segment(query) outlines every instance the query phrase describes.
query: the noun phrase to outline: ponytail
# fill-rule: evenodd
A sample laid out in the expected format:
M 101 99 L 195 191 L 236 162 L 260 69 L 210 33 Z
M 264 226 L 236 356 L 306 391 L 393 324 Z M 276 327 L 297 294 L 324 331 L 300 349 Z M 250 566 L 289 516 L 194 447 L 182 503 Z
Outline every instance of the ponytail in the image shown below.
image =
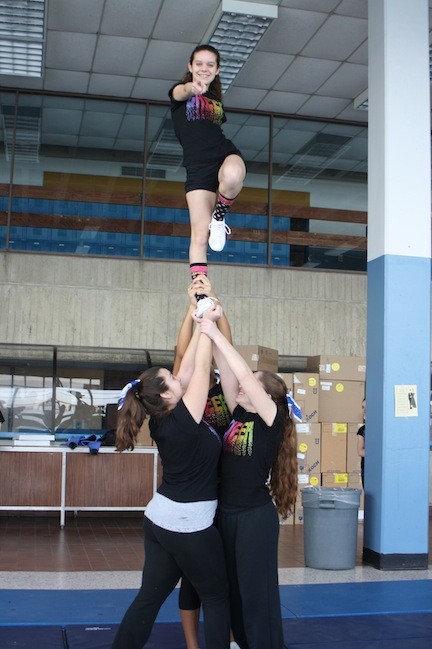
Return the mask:
M 117 451 L 134 450 L 138 434 L 146 418 L 151 417 L 160 418 L 167 412 L 165 403 L 160 394 L 167 389 L 165 381 L 159 375 L 160 368 L 152 367 L 143 372 L 138 379 L 133 380 L 123 388 L 119 403 L 116 436 L 116 447 Z

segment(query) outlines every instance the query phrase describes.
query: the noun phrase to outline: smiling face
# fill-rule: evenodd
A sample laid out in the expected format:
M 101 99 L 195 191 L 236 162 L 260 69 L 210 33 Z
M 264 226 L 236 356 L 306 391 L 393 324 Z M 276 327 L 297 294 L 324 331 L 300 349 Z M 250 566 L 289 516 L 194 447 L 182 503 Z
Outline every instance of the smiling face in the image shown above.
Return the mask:
M 181 383 L 179 378 L 173 375 L 169 370 L 165 368 L 161 368 L 157 374 L 164 380 L 167 390 L 160 395 L 167 401 L 165 402 L 172 407 L 178 403 L 184 394 L 184 390 Z
M 188 66 L 189 70 L 192 75 L 192 81 L 200 81 L 205 84 L 207 88 L 208 88 L 220 70 L 217 63 L 217 57 L 214 52 L 207 50 L 202 50 L 195 53 L 192 62 Z

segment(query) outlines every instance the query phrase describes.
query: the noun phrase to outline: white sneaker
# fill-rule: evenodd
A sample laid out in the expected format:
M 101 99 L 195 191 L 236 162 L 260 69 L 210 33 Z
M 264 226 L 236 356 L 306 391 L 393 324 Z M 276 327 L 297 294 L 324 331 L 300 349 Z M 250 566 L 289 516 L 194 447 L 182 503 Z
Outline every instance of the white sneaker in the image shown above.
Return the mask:
M 225 245 L 226 241 L 226 236 L 231 234 L 231 230 L 224 220 L 219 221 L 212 217 L 209 227 L 210 232 L 209 241 L 209 245 L 212 250 L 217 252 L 222 251 Z

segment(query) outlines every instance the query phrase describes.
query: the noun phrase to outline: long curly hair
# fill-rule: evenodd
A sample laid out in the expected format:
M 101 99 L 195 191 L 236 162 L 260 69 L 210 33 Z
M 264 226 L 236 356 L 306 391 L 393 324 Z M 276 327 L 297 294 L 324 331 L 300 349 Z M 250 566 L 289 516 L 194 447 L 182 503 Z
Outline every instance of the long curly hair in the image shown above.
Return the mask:
M 151 367 L 143 372 L 139 377 L 140 382 L 135 387 L 130 389 L 126 395 L 122 406 L 118 413 L 116 436 L 116 448 L 118 451 L 133 450 L 135 446 L 137 436 L 144 422 L 147 417 L 153 417 L 159 419 L 163 418 L 168 412 L 165 402 L 160 395 L 167 390 L 167 386 L 163 378 L 159 375 L 160 367 Z
M 264 388 L 277 405 L 278 415 L 282 417 L 282 438 L 270 473 L 270 493 L 282 518 L 286 518 L 289 512 L 293 512 L 298 489 L 297 478 L 298 471 L 297 462 L 297 439 L 295 427 L 289 415 L 287 400 L 287 387 L 284 381 L 278 374 L 266 371 L 260 371 L 258 377 Z
M 209 87 L 207 91 L 211 98 L 217 101 L 222 102 L 222 87 L 220 79 L 219 74 L 217 74 L 212 82 Z M 212 46 L 207 44 L 199 45 L 192 51 L 189 61 L 190 64 L 192 64 L 196 54 L 202 51 L 208 51 L 215 54 L 218 68 L 220 67 L 220 55 L 218 50 Z M 188 70 L 185 74 L 182 79 L 182 83 L 187 83 L 192 81 L 192 73 Z

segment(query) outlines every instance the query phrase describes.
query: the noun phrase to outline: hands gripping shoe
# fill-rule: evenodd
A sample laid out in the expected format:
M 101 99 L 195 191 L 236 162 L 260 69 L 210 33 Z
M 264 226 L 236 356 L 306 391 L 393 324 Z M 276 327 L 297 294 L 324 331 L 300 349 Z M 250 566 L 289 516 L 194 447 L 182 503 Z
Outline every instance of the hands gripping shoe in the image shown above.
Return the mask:
M 227 224 L 226 225 L 225 219 L 219 220 L 212 218 L 209 227 L 210 232 L 209 241 L 209 245 L 212 250 L 216 252 L 222 251 L 225 245 L 226 241 L 226 236 L 231 234 L 231 230 Z
M 209 308 L 213 308 L 216 302 L 213 298 L 209 297 L 205 297 L 204 299 L 199 300 L 197 304 L 197 308 L 195 313 L 196 317 L 200 318 L 203 316 L 204 312 L 208 310 Z

